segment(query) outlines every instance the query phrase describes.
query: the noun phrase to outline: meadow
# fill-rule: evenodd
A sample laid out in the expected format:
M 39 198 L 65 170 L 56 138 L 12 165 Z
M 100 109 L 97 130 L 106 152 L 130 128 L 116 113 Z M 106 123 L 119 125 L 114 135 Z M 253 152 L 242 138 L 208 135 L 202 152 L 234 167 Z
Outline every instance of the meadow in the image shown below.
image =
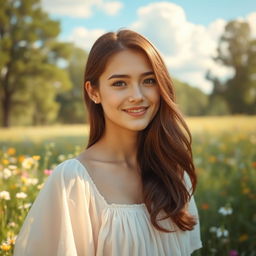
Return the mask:
M 203 248 L 192 255 L 197 256 L 225 255 L 232 256 L 256 256 L 256 128 L 256 117 L 242 116 L 226 117 L 197 117 L 185 118 L 193 134 L 193 155 L 198 177 L 198 185 L 195 196 L 199 212 L 200 218 Z M 0 129 L 0 255 L 12 255 L 15 240 L 24 219 L 36 196 L 56 165 L 66 159 L 74 157 L 86 146 L 88 127 L 84 125 L 76 125 L 67 126 L 39 127 L 16 127 L 8 129 Z

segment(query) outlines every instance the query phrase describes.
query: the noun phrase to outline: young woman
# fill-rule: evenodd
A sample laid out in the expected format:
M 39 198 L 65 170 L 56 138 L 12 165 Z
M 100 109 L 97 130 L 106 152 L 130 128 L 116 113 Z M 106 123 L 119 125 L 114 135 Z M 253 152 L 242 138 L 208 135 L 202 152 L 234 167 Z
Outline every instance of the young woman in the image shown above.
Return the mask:
M 129 30 L 122 30 L 116 33 L 106 33 L 97 40 L 90 51 L 85 72 L 84 95 L 90 119 L 90 130 L 88 147 L 78 156 L 65 161 L 57 166 L 37 198 L 24 223 L 16 242 L 14 255 L 21 256 L 95 256 L 186 256 L 201 247 L 198 215 L 193 196 L 196 184 L 196 178 L 191 149 L 191 135 L 175 103 L 173 85 L 165 65 L 156 48 L 145 38 L 139 34 Z

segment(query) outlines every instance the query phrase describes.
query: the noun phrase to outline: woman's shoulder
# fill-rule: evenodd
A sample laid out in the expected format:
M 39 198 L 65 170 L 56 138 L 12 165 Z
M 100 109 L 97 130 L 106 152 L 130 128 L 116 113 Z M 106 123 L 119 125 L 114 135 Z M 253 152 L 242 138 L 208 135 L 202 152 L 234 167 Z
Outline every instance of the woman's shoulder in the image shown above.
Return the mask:
M 63 180 L 66 182 L 70 181 L 74 181 L 76 179 L 86 179 L 87 176 L 86 175 L 85 170 L 83 166 L 80 161 L 75 158 L 70 158 L 58 164 L 54 169 L 51 175 L 51 179 L 58 180 Z

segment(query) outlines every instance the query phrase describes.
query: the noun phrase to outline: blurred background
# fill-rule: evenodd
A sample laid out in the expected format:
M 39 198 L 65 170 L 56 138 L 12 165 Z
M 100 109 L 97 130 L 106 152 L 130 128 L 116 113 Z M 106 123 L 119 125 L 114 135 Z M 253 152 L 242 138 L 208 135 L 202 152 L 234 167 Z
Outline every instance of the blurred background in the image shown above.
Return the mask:
M 256 121 L 256 4 L 253 0 L 179 1 L 77 0 L 73 1 L 65 0 L 0 0 L 0 171 L 0 255 L 12 255 L 15 238 L 31 204 L 48 176 L 57 164 L 78 154 L 86 145 L 88 132 L 87 115 L 82 95 L 83 75 L 88 53 L 94 41 L 105 32 L 126 28 L 134 30 L 146 36 L 158 48 L 162 55 L 174 82 L 178 104 L 192 132 L 194 159 L 198 175 L 198 188 L 195 195 L 199 210 L 204 248 L 193 255 L 247 255 L 251 256 L 256 255 Z

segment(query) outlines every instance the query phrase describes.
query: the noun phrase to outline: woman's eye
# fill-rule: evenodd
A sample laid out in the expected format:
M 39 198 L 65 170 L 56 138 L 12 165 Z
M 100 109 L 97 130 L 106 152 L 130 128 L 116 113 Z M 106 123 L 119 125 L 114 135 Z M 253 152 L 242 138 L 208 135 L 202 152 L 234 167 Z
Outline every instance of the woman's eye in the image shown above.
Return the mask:
M 127 84 L 123 81 L 117 81 L 113 83 L 112 86 L 117 87 L 121 87 L 126 85 Z
M 144 80 L 144 83 L 147 84 L 152 85 L 156 84 L 156 80 L 153 78 L 148 78 Z

